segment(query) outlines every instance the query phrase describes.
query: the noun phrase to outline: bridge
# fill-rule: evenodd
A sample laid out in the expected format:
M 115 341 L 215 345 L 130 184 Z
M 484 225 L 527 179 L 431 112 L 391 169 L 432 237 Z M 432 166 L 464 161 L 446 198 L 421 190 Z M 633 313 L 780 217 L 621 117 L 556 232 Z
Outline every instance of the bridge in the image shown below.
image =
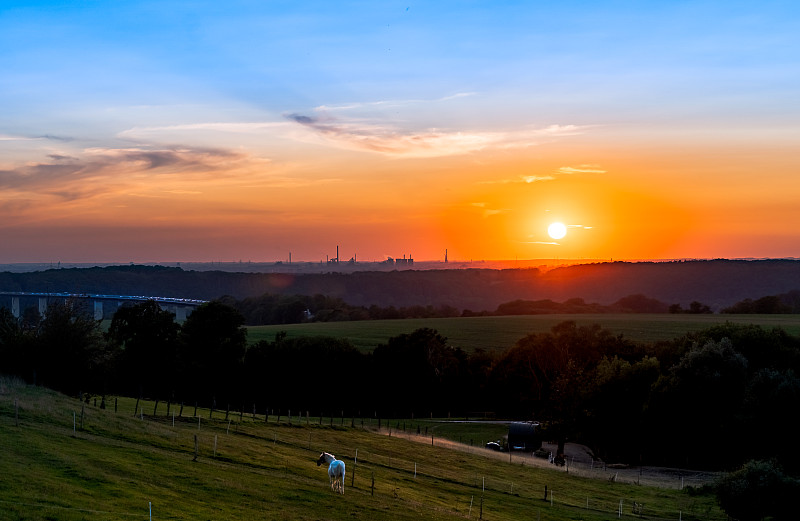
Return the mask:
M 93 315 L 96 320 L 101 320 L 106 317 L 107 312 L 111 315 L 120 307 L 127 302 L 140 303 L 150 300 L 157 302 L 162 309 L 175 313 L 176 321 L 183 322 L 193 309 L 208 301 L 202 300 L 167 297 L 94 294 L 81 294 L 57 292 L 6 292 L 0 291 L 0 307 L 9 307 L 3 304 L 10 299 L 10 308 L 14 317 L 20 318 L 20 302 L 28 301 L 37 304 L 39 313 L 44 316 L 49 302 L 56 299 L 62 299 L 66 301 L 84 301 L 93 307 Z

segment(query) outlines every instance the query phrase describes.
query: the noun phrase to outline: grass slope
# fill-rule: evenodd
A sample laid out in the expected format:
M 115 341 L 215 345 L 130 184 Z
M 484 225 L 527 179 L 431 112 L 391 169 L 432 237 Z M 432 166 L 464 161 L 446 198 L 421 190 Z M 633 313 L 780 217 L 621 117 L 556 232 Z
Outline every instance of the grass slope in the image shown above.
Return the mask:
M 330 336 L 349 339 L 355 346 L 364 351 L 370 351 L 391 337 L 425 327 L 435 329 L 452 343 L 470 353 L 479 347 L 486 350 L 505 349 L 527 334 L 549 331 L 554 325 L 567 320 L 575 321 L 579 325 L 599 324 L 603 327 L 635 341 L 648 342 L 673 339 L 686 333 L 696 331 L 727 322 L 739 324 L 756 324 L 768 329 L 779 326 L 795 337 L 800 335 L 800 315 L 733 315 L 707 314 L 703 315 L 675 314 L 559 314 L 555 315 L 540 315 L 389 320 L 295 324 L 260 326 L 248 326 L 248 336 L 251 343 L 260 340 L 274 340 L 276 333 L 286 331 L 287 337 L 308 336 Z
M 180 409 L 174 405 L 168 415 L 165 404 L 141 403 L 134 417 L 135 400 L 111 399 L 106 410 L 44 389 L 24 385 L 16 380 L 0 378 L 0 520 L 88 520 L 147 519 L 152 504 L 152 519 L 210 520 L 275 519 L 386 519 L 400 520 L 480 518 L 496 520 L 533 519 L 561 520 L 572 519 L 596 520 L 616 518 L 621 501 L 624 518 L 632 518 L 633 501 L 644 504 L 644 515 L 651 519 L 725 519 L 710 496 L 645 486 L 578 477 L 556 468 L 541 468 L 480 449 L 462 450 L 375 433 L 373 427 L 349 420 L 292 419 L 234 414 L 204 410 L 184 407 L 182 417 L 172 418 Z M 342 496 L 330 492 L 326 470 L 314 464 L 321 449 L 332 452 L 347 463 L 346 494 Z M 553 494 L 543 501 L 544 486 Z M 195 462 L 195 436 L 199 449 Z

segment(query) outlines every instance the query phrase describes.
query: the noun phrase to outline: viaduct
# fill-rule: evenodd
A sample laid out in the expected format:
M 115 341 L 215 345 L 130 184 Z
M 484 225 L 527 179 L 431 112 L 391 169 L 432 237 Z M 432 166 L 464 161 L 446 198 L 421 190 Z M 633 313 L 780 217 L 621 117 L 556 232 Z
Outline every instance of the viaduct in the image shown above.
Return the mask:
M 202 300 L 162 297 L 111 295 L 32 292 L 6 292 L 0 291 L 0 307 L 7 307 L 6 302 L 10 301 L 10 308 L 14 317 L 19 318 L 21 309 L 20 302 L 29 302 L 33 304 L 38 304 L 38 310 L 41 315 L 45 314 L 48 304 L 51 300 L 60 299 L 83 302 L 93 307 L 94 317 L 97 321 L 106 317 L 106 312 L 112 314 L 126 302 L 139 303 L 151 300 L 156 302 L 164 309 L 175 313 L 175 320 L 182 323 L 194 309 L 207 301 Z

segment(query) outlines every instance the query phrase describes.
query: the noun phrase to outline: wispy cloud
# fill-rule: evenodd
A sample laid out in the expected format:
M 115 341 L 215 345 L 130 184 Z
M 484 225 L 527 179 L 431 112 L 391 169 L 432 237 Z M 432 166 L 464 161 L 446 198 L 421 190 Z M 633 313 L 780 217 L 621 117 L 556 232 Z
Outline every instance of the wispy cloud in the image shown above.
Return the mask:
M 61 136 L 46 135 L 36 136 L 24 136 L 16 135 L 0 134 L 0 141 L 28 141 L 47 140 L 65 142 L 69 142 L 75 139 L 71 137 Z
M 600 168 L 599 165 L 581 165 L 578 167 L 561 167 L 551 174 L 545 175 L 534 174 L 505 179 L 484 181 L 480 184 L 498 184 L 521 183 L 531 183 L 556 180 L 559 175 L 590 174 L 606 173 L 606 170 Z
M 294 113 L 284 116 L 289 120 L 301 125 L 334 146 L 357 150 L 364 150 L 399 157 L 435 157 L 467 154 L 491 147 L 504 149 L 529 147 L 540 144 L 542 140 L 580 133 L 583 129 L 574 125 L 554 125 L 542 128 L 527 128 L 516 131 L 502 132 L 474 131 L 456 131 L 441 129 L 429 129 L 418 131 L 405 130 L 392 126 L 367 123 L 360 121 L 349 121 L 325 116 L 317 117 Z
M 574 174 L 591 173 L 589 174 L 598 173 L 606 173 L 607 171 L 599 167 L 599 165 L 589 164 L 582 164 L 577 167 L 573 167 L 569 166 L 560 167 L 556 172 L 558 174 Z
M 483 202 L 475 202 L 470 205 L 482 209 L 482 216 L 485 218 L 496 215 L 507 213 L 512 210 L 505 208 L 491 208 L 487 203 Z
M 285 122 L 264 121 L 260 122 L 207 122 L 184 124 L 153 126 L 137 126 L 117 133 L 117 137 L 124 139 L 135 139 L 150 138 L 157 135 L 169 134 L 174 132 L 195 131 L 199 132 L 204 131 L 234 133 L 256 133 L 267 130 L 272 130 L 288 126 Z
M 540 181 L 550 181 L 555 179 L 555 177 L 550 175 L 544 176 L 532 175 L 527 176 L 523 176 L 521 179 L 526 183 L 532 183 Z
M 443 102 L 473 96 L 477 94 L 474 92 L 461 92 L 450 95 L 432 99 L 402 99 L 380 100 L 365 102 L 356 102 L 337 105 L 319 105 L 313 109 L 318 112 L 324 112 L 345 111 L 365 108 L 386 107 L 393 107 L 413 105 L 420 105 Z
M 215 179 L 225 176 L 234 176 L 238 170 L 258 165 L 263 167 L 266 162 L 243 153 L 220 149 L 181 147 L 155 149 L 147 148 L 132 148 L 118 149 L 96 148 L 84 150 L 81 157 L 51 154 L 51 162 L 26 165 L 0 171 L 0 188 L 21 193 L 33 193 L 51 196 L 63 200 L 74 200 L 89 197 L 132 182 L 143 177 L 170 176 L 179 179 Z

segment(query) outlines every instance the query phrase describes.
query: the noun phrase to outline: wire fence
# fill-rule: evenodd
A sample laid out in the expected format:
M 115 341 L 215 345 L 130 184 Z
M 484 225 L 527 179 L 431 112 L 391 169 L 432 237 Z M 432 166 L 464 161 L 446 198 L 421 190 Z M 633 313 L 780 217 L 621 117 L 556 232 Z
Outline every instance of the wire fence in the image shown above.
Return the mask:
M 440 484 L 449 484 L 462 491 L 452 500 L 451 512 L 468 517 L 482 517 L 484 506 L 511 498 L 527 501 L 535 508 L 564 508 L 605 513 L 619 518 L 632 516 L 660 520 L 726 519 L 718 513 L 696 503 L 688 496 L 677 501 L 674 508 L 655 508 L 634 495 L 606 497 L 582 493 L 576 488 L 560 490 L 549 487 L 546 473 L 530 473 L 518 482 L 508 479 L 507 467 L 498 464 L 495 471 L 476 472 L 423 459 L 414 460 L 360 447 L 338 445 L 336 456 L 349 464 L 345 485 L 378 497 L 397 498 L 400 486 L 414 486 L 418 494 L 430 490 L 431 504 Z M 310 416 L 308 412 L 283 415 L 268 414 L 275 411 L 236 411 L 178 407 L 156 402 L 137 401 L 133 414 L 146 424 L 158 424 L 163 431 L 154 434 L 169 437 L 179 450 L 191 452 L 193 444 L 196 458 L 200 449 L 197 436 L 184 429 L 187 424 L 197 423 L 197 432 L 203 432 L 202 451 L 205 457 L 217 457 L 219 435 L 226 434 L 225 445 L 229 448 L 239 434 L 260 437 L 266 443 L 308 453 L 310 458 L 315 458 L 313 429 L 307 430 L 301 438 L 296 429 L 253 430 L 264 424 L 275 426 L 331 426 L 369 430 L 385 435 L 476 455 L 512 465 L 556 469 L 576 476 L 668 488 L 680 488 L 687 485 L 699 486 L 708 482 L 709 477 L 700 473 L 680 472 L 671 476 L 672 482 L 649 483 L 650 474 L 643 469 L 612 469 L 572 458 L 562 469 L 530 453 L 498 453 L 487 449 L 386 426 L 385 421 L 374 419 Z M 148 517 L 151 512 L 116 512 L 29 503 L 13 503 L 21 507 L 43 509 L 66 509 L 93 515 L 92 519 L 128 517 Z M 84 428 L 85 403 L 79 411 L 72 411 L 68 421 L 59 423 L 75 433 Z M 258 472 L 287 474 L 274 461 L 272 465 L 247 465 Z M 118 402 L 114 400 L 115 413 L 127 415 L 130 411 L 120 412 Z M 298 480 L 316 484 L 318 480 L 294 476 Z M 480 498 L 479 510 L 473 511 L 475 498 Z M 18 414 L 15 410 L 15 423 L 19 425 Z

